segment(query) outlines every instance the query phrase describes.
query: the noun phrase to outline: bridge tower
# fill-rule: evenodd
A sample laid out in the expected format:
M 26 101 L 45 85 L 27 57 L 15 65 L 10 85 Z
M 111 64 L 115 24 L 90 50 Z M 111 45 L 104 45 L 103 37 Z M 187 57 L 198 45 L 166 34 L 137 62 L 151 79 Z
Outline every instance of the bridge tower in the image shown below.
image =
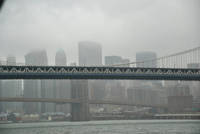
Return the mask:
M 89 111 L 88 94 L 88 81 L 86 80 L 71 80 L 71 95 L 72 99 L 80 99 L 81 101 L 81 103 L 72 103 L 71 106 L 72 121 L 89 121 L 90 119 Z

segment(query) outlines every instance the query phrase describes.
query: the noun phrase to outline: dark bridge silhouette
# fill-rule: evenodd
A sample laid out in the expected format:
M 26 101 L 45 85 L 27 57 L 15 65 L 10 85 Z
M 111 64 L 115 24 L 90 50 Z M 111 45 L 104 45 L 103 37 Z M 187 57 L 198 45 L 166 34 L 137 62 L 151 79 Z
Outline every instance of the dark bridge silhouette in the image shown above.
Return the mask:
M 199 81 L 200 79 L 200 69 L 194 69 L 188 68 L 190 69 L 176 68 L 146 68 L 124 67 L 85 67 L 79 66 L 81 67 L 66 66 L 68 67 L 60 66 L 0 66 L 0 79 L 128 79 L 157 80 L 188 80 Z

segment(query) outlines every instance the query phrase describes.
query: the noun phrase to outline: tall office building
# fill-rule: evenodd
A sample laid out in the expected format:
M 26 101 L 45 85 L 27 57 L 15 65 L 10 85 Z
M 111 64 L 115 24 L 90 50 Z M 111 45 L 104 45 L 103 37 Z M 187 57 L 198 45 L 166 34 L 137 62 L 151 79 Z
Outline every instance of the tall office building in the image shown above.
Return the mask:
M 128 88 L 127 93 L 128 91 L 127 95 L 128 93 L 128 99 L 130 103 L 142 104 L 145 105 L 143 104 L 148 105 L 155 105 L 160 104 L 161 106 L 160 101 L 159 92 L 157 91 L 151 90 L 153 89 L 145 86 L 136 86 L 133 88 Z
M 112 65 L 118 65 L 119 63 L 119 66 L 123 66 L 127 67 L 130 65 L 126 64 L 130 62 L 130 60 L 129 59 L 125 59 L 120 56 L 105 56 L 105 65 L 109 66 Z
M 55 80 L 41 80 L 41 84 L 43 84 L 41 88 L 42 89 L 44 89 L 45 90 L 44 97 L 42 96 L 40 97 L 45 98 L 55 98 Z M 55 105 L 57 104 L 51 103 L 43 103 L 42 107 L 43 106 L 46 108 L 42 108 L 41 106 L 42 113 L 47 112 L 55 112 Z
M 11 97 L 9 98 L 17 97 L 21 97 L 22 95 L 22 81 L 18 80 L 4 80 L 2 83 L 2 96 L 5 97 Z M 23 109 L 22 104 L 21 102 L 3 102 L 3 111 L 6 112 L 23 112 L 22 109 Z
M 109 65 L 108 66 L 110 65 L 121 64 L 122 60 L 122 57 L 120 56 L 105 56 L 105 65 Z
M 47 97 L 45 95 L 46 90 L 45 87 L 45 80 L 24 80 L 24 97 L 27 98 L 37 98 L 41 97 L 43 98 Z M 28 65 L 47 65 L 48 61 L 47 58 L 47 54 L 45 50 L 35 50 L 37 51 L 33 51 L 25 55 L 25 64 Z M 31 103 L 26 102 L 25 104 L 24 102 L 24 109 L 25 113 L 29 114 L 34 113 L 41 113 L 45 112 L 46 108 L 45 103 L 39 103 L 29 102 Z
M 9 55 L 11 56 L 8 56 L 6 62 L 7 60 L 7 65 L 16 65 L 16 57 Z
M 100 44 L 95 42 L 87 41 L 81 41 L 83 42 L 79 42 L 78 46 L 79 56 L 79 65 L 82 66 L 101 66 L 102 64 L 102 48 Z M 93 80 L 89 81 L 89 86 L 88 84 L 89 90 L 89 97 L 95 99 L 102 99 L 104 95 L 105 86 L 104 81 L 100 81 Z
M 95 42 L 85 41 L 81 42 L 80 41 L 78 45 L 79 55 L 79 65 L 82 66 L 95 66 L 102 65 L 102 49 L 100 44 Z
M 22 80 L 6 80 L 2 81 L 2 88 L 1 93 L 3 97 L 20 97 L 22 94 Z M 18 102 L 8 103 L 10 102 L 3 102 L 2 104 L 2 108 L 5 113 L 6 111 L 13 112 L 23 112 L 21 111 L 22 107 L 22 103 Z M 16 58 L 13 56 L 8 56 L 6 61 L 7 65 L 16 65 Z
M 154 68 L 157 67 L 156 61 L 155 60 L 157 57 L 156 53 L 152 52 L 140 52 L 136 53 L 136 62 L 139 62 L 135 64 L 137 65 L 135 66 L 140 67 L 150 67 Z M 143 63 L 139 63 L 142 62 L 145 61 L 147 61 Z
M 196 102 L 197 100 L 200 101 L 200 82 L 198 81 L 191 81 L 189 82 L 183 82 L 186 83 L 189 85 L 191 93 L 195 100 Z M 200 63 L 191 63 L 186 66 L 189 68 L 199 68 L 200 70 Z
M 2 81 L 0 79 L 0 97 L 4 97 L 2 95 Z M 3 104 L 4 103 L 0 102 L 0 113 L 3 112 Z
M 83 41 L 78 43 L 78 52 L 79 66 L 95 66 L 102 65 L 102 49 L 100 44 L 95 42 L 85 41 Z M 98 92 L 104 92 L 103 88 L 101 88 L 102 85 L 96 84 L 94 84 L 99 82 L 94 80 L 90 81 L 89 80 L 89 84 L 88 84 L 88 80 L 72 80 L 71 83 L 71 88 L 72 88 L 71 92 L 72 98 L 82 98 L 84 99 L 83 102 L 87 102 L 90 96 L 90 98 L 96 98 L 95 94 L 96 95 L 98 95 L 97 91 Z M 77 107 L 74 105 L 72 105 L 72 110 L 73 116 L 72 114 L 73 119 L 71 120 L 77 120 L 79 117 L 81 121 L 82 120 L 89 120 L 89 107 L 87 103 L 81 103 L 82 106 Z M 79 111 L 83 112 L 82 113 L 82 115 L 80 115 Z M 93 87 L 95 88 L 92 88 Z
M 136 80 L 132 81 L 132 85 L 131 87 L 134 91 L 135 95 L 134 96 L 137 101 L 139 101 L 139 98 L 137 98 L 138 95 L 136 94 L 141 94 L 139 95 L 144 96 L 145 100 L 140 100 L 144 102 L 142 103 L 156 104 L 156 102 L 164 102 L 165 100 L 166 99 L 161 99 L 161 96 L 163 96 L 164 92 L 162 92 L 162 85 L 161 81 L 156 81 L 150 80 L 146 81 L 138 80 L 135 81 Z M 137 53 L 136 54 L 136 67 L 152 68 L 156 68 L 157 66 L 157 60 L 156 62 L 157 56 L 155 52 L 139 52 Z
M 124 101 L 125 100 L 126 92 L 127 85 L 129 85 L 129 81 L 112 80 L 110 80 L 106 82 L 106 90 L 107 98 L 114 100 L 119 99 L 117 100 L 121 99 L 121 101 Z M 120 65 L 121 64 L 125 64 L 130 62 L 129 59 L 125 59 L 120 56 L 105 56 L 105 65 L 108 66 L 113 65 L 117 65 L 119 64 L 119 66 L 130 66 L 128 65 Z
M 2 95 L 2 81 L 0 79 L 0 97 L 4 97 Z M 4 111 L 3 110 L 2 102 L 0 102 L 0 113 Z M 0 66 L 2 64 L 0 59 Z
M 95 81 L 89 81 L 90 95 L 92 99 L 97 100 L 103 100 L 105 97 L 105 81 L 103 80 L 97 80 L 99 81 L 93 80 Z
M 137 61 L 136 66 L 139 67 L 152 68 L 156 68 L 157 66 L 156 60 L 154 59 L 157 59 L 157 56 L 155 52 L 140 52 L 136 53 L 136 63 Z M 149 82 L 145 81 L 147 82 L 141 81 L 133 81 L 133 85 L 142 84 L 146 84 L 150 85 L 155 84 L 155 85 L 159 85 L 162 83 L 159 81 L 147 81 Z
M 0 97 L 4 97 L 2 95 L 2 81 L 0 79 Z M 2 102 L 0 102 L 0 113 L 4 111 L 3 110 Z M 0 64 L 1 66 L 1 62 L 0 60 Z
M 61 98 L 70 99 L 71 97 L 71 87 L 70 80 L 55 80 L 55 98 Z M 55 61 L 55 65 L 58 66 L 66 66 L 67 64 L 66 54 L 65 54 L 64 50 L 61 49 L 56 52 Z M 63 112 L 67 114 L 68 113 L 70 113 L 70 104 L 56 104 L 55 109 L 56 112 Z

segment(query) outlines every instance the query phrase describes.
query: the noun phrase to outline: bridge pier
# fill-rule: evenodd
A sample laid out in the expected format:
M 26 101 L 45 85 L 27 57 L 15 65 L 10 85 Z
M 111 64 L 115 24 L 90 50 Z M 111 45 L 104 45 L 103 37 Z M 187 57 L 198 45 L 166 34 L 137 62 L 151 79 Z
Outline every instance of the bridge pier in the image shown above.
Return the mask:
M 88 94 L 88 81 L 86 80 L 71 80 L 71 95 L 72 99 L 80 99 L 81 101 L 81 103 L 72 103 L 71 106 L 72 121 L 89 121 L 90 119 L 89 111 Z

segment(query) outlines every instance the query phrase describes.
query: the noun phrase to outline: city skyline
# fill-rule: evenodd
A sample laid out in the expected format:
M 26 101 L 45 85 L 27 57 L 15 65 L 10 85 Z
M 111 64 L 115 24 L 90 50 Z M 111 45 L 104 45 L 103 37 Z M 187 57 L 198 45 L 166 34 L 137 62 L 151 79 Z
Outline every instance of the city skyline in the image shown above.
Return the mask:
M 35 134 L 45 133 L 80 134 L 107 133 L 111 134 L 154 133 L 174 133 L 195 134 L 200 133 L 200 38 L 200 0 L 0 0 L 0 133 Z

